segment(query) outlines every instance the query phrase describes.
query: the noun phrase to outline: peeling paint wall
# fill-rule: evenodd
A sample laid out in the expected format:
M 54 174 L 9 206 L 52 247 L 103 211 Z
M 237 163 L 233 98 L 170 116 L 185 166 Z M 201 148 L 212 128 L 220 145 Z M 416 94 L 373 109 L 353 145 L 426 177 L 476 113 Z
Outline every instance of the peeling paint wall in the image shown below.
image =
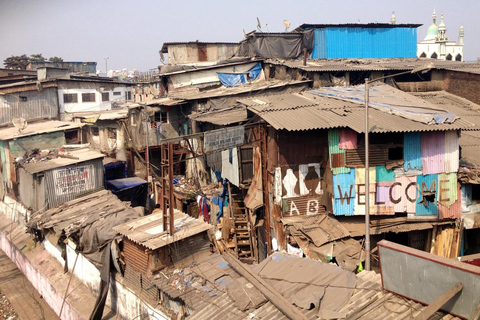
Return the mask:
M 460 193 L 457 183 L 457 175 L 459 164 L 459 140 L 457 131 L 407 133 L 403 134 L 403 158 L 397 149 L 391 155 L 390 141 L 385 141 L 384 145 L 378 144 L 372 144 L 371 153 L 381 154 L 381 150 L 385 147 L 384 165 L 378 165 L 381 161 L 380 156 L 375 163 L 370 163 L 369 183 L 370 187 L 370 214 L 392 215 L 398 212 L 408 213 L 409 218 L 460 218 Z M 346 162 L 344 157 L 346 150 L 355 151 L 352 147 L 354 143 L 345 143 L 346 140 L 355 141 L 352 137 L 348 139 L 342 138 L 341 130 L 333 129 L 328 134 L 330 169 L 333 175 L 333 214 L 338 215 L 364 215 L 366 198 L 364 158 L 364 146 L 356 146 L 359 155 L 353 163 Z

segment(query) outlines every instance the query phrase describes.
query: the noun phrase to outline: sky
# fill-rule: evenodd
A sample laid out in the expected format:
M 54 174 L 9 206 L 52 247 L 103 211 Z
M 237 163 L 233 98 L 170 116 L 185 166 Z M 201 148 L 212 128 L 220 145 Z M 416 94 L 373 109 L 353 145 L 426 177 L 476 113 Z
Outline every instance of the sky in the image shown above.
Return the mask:
M 457 40 L 460 26 L 465 26 L 464 56 L 466 61 L 476 61 L 480 54 L 480 0 L 437 1 L 431 0 L 405 0 L 401 1 L 381 0 L 356 1 L 336 0 L 304 0 L 300 1 L 270 0 L 209 0 L 199 1 L 191 0 L 157 1 L 147 0 L 0 0 L 0 64 L 3 68 L 3 60 L 12 55 L 33 54 L 41 53 L 47 58 L 54 56 L 62 57 L 66 61 L 97 61 L 97 70 L 105 70 L 107 61 L 109 69 L 123 69 L 145 71 L 156 68 L 161 64 L 159 52 L 164 42 L 204 41 L 209 42 L 240 42 L 243 38 L 243 30 L 249 32 L 256 29 L 258 16 L 264 32 L 284 32 L 283 19 L 291 23 L 291 30 L 304 23 L 317 24 L 361 23 L 388 23 L 393 11 L 398 24 L 406 23 L 423 24 L 417 31 L 419 41 L 426 36 L 427 28 L 432 22 L 432 11 L 436 8 L 438 24 L 443 11 L 449 40 Z

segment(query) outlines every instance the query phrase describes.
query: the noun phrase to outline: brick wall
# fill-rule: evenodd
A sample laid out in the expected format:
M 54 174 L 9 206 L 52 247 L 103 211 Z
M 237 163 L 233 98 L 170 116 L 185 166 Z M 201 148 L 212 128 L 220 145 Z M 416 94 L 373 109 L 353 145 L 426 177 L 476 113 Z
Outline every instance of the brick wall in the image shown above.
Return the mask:
M 473 74 L 464 72 L 450 71 L 446 71 L 445 75 L 444 84 L 444 89 L 448 92 L 452 94 L 457 95 L 464 98 L 469 100 L 477 104 L 480 104 L 480 74 Z

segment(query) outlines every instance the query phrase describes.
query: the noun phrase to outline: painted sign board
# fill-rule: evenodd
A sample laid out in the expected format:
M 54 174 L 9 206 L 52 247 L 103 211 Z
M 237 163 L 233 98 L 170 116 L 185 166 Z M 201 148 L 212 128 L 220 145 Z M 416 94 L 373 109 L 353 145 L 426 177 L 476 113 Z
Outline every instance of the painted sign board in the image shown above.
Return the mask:
M 301 197 L 287 198 L 283 199 L 283 203 L 282 208 L 283 216 L 309 215 L 315 215 L 321 213 L 326 213 L 326 207 L 321 202 L 320 195 L 316 196 L 307 196 Z
M 244 144 L 244 138 L 245 130 L 244 126 L 236 126 L 212 131 L 205 133 L 205 137 L 204 141 L 206 153 L 228 149 Z
M 82 166 L 77 166 L 61 168 L 54 170 L 53 173 L 55 188 L 55 192 L 57 196 L 82 193 L 91 190 L 95 189 L 95 174 L 93 165 L 84 165 Z

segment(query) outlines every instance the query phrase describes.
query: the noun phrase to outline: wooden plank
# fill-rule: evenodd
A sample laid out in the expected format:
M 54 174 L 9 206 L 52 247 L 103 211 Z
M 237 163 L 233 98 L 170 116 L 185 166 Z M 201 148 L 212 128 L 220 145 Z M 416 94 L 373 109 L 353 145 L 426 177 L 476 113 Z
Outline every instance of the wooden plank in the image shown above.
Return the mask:
M 295 307 L 279 293 L 272 287 L 262 278 L 247 267 L 242 264 L 234 255 L 227 251 L 221 256 L 230 264 L 232 268 L 245 278 L 253 285 L 274 305 L 286 316 L 290 319 L 297 320 L 295 319 L 304 320 L 308 319 Z
M 436 312 L 450 300 L 459 292 L 463 289 L 463 287 L 462 283 L 457 283 L 454 287 L 448 290 L 442 294 L 432 303 L 421 312 L 415 319 L 422 320 L 427 320 Z

